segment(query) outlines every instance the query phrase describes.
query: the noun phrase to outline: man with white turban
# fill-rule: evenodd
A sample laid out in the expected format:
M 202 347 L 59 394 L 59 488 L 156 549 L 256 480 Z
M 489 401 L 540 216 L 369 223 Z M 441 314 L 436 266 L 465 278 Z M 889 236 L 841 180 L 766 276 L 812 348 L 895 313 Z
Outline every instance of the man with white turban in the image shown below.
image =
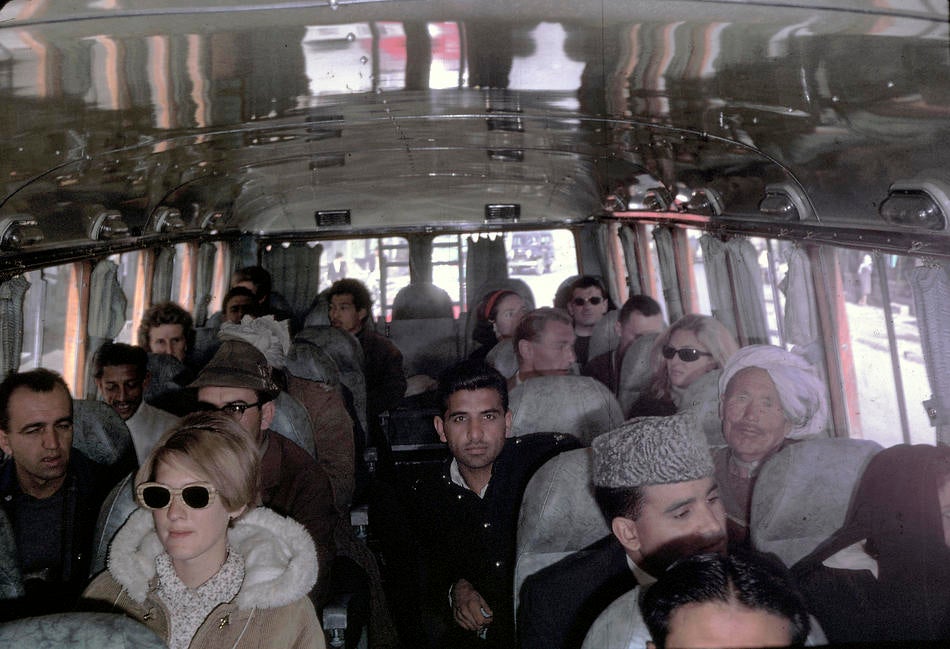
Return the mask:
M 713 451 L 716 474 L 729 522 L 729 537 L 734 542 L 744 543 L 748 536 L 749 515 L 752 491 L 758 472 L 763 463 L 777 451 L 798 439 L 815 436 L 824 432 L 828 418 L 827 389 L 810 363 L 799 355 L 771 345 L 752 345 L 740 349 L 727 362 L 719 382 L 720 408 L 724 436 L 728 446 L 718 448 Z

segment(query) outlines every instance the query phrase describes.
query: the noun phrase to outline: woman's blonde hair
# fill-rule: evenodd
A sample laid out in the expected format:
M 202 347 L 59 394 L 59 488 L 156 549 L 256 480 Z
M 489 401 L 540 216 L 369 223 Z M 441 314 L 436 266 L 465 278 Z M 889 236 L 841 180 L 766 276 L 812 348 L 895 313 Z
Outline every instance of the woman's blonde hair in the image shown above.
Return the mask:
M 225 508 L 232 512 L 246 506 L 251 509 L 260 504 L 260 452 L 240 424 L 220 413 L 195 413 L 185 417 L 163 435 L 141 466 L 135 476 L 135 486 L 154 480 L 159 463 L 179 464 L 202 477 L 214 486 Z
M 650 394 L 659 399 L 669 399 L 672 395 L 672 386 L 669 378 L 667 362 L 662 353 L 663 348 L 668 345 L 673 334 L 680 330 L 691 332 L 712 356 L 715 363 L 714 369 L 721 369 L 732 355 L 739 349 L 734 337 L 724 325 L 713 316 L 694 314 L 689 314 L 681 317 L 666 329 L 656 340 L 651 351 L 651 366 L 653 377 L 650 387 Z

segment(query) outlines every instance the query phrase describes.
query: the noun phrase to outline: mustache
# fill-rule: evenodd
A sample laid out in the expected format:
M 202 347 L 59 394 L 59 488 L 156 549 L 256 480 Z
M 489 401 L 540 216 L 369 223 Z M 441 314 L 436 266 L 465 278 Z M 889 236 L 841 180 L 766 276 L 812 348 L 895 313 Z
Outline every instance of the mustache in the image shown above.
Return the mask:
M 640 567 L 655 577 L 659 577 L 671 566 L 682 559 L 701 554 L 726 554 L 728 550 L 727 535 L 723 532 L 712 535 L 693 534 L 671 540 L 657 548 L 649 554 L 642 557 Z

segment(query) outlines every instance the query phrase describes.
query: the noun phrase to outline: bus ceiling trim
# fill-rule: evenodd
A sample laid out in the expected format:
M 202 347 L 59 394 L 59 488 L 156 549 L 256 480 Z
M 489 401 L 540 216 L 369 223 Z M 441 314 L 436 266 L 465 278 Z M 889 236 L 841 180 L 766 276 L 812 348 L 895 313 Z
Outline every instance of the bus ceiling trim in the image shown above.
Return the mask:
M 85 211 L 86 231 L 89 238 L 93 240 L 109 240 L 128 237 L 130 232 L 128 226 L 123 219 L 121 212 L 113 209 L 107 209 L 100 205 L 92 207 Z
M 947 231 L 947 216 L 950 211 L 950 185 L 945 181 L 934 179 L 899 180 L 890 186 L 888 196 L 881 204 L 879 209 L 881 217 L 888 223 L 904 228 L 929 231 Z
M 154 232 L 165 233 L 176 232 L 184 230 L 187 226 L 181 212 L 178 208 L 161 205 L 156 208 L 153 214 L 152 220 Z
M 15 252 L 40 243 L 46 238 L 35 217 L 24 214 L 14 214 L 14 215 L 0 219 L 0 250 L 7 252 Z

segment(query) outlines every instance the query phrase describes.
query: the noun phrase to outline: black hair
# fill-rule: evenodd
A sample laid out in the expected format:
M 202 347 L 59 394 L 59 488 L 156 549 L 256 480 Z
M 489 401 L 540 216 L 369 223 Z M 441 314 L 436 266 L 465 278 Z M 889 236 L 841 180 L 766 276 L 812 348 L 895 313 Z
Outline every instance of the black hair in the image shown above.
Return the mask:
M 622 307 L 618 316 L 618 321 L 625 324 L 634 312 L 638 312 L 647 317 L 654 316 L 661 313 L 661 308 L 658 302 L 651 297 L 646 295 L 634 295 L 627 300 Z
M 501 399 L 503 411 L 507 413 L 509 403 L 506 379 L 494 368 L 482 360 L 465 360 L 446 370 L 439 376 L 437 395 L 442 415 L 448 411 L 448 402 L 452 394 L 462 390 L 492 389 L 498 393 Z
M 613 518 L 620 517 L 637 520 L 641 514 L 644 498 L 644 491 L 642 487 L 612 487 L 594 486 L 594 497 L 609 527 Z
M 358 311 L 362 309 L 366 310 L 368 315 L 372 305 L 372 301 L 368 289 L 361 281 L 351 278 L 346 278 L 335 281 L 326 292 L 326 298 L 328 304 L 332 303 L 332 297 L 339 295 L 350 295 L 353 300 L 355 309 Z
M 63 378 L 57 373 L 44 368 L 40 368 L 29 371 L 9 374 L 0 385 L 0 430 L 8 430 L 10 421 L 9 402 L 13 392 L 23 386 L 33 392 L 42 393 L 51 393 L 58 387 L 63 390 L 69 399 L 70 407 L 70 413 L 72 417 L 72 398 L 68 387 Z
M 138 379 L 144 379 L 147 373 L 148 357 L 146 350 L 141 347 L 134 346 L 122 343 L 105 342 L 97 351 L 94 357 L 93 364 L 94 372 L 93 376 L 97 379 L 102 378 L 104 368 L 108 366 L 134 365 Z
M 226 310 L 229 301 L 236 297 L 250 297 L 257 305 L 257 295 L 252 291 L 244 286 L 234 286 L 227 291 L 222 301 L 222 309 Z M 257 312 L 255 308 L 253 312 Z
M 804 599 L 795 586 L 787 570 L 776 559 L 757 553 L 745 552 L 727 556 L 712 554 L 695 555 L 673 564 L 645 594 L 641 604 L 641 611 L 657 649 L 664 649 L 670 631 L 669 624 L 673 613 L 679 606 L 709 602 L 736 603 L 753 610 L 762 610 L 785 619 L 789 622 L 789 646 L 803 646 L 810 629 L 809 618 Z
M 269 297 L 272 289 L 272 278 L 269 272 L 265 269 L 259 266 L 247 266 L 234 271 L 232 274 L 231 281 L 232 286 L 244 281 L 251 282 L 254 287 L 255 299 L 261 301 L 265 298 Z
M 605 298 L 609 297 L 605 287 L 601 279 L 595 276 L 587 275 L 582 275 L 570 283 L 570 289 L 568 296 L 570 297 L 574 290 L 595 287 L 601 291 L 601 296 Z

